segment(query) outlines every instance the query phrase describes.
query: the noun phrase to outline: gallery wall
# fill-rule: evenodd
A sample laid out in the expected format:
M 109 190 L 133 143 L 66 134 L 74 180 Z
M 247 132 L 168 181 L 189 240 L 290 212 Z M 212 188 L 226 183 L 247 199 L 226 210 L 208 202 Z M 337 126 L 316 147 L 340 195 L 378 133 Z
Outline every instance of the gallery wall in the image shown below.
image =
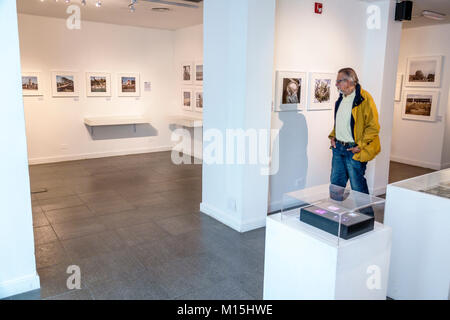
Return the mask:
M 450 119 L 447 117 L 450 81 L 450 42 L 442 40 L 443 35 L 450 33 L 450 24 L 403 29 L 398 69 L 398 73 L 406 75 L 407 57 L 433 56 L 440 55 L 444 56 L 441 73 L 441 88 L 401 88 L 416 91 L 440 91 L 437 122 L 430 122 L 402 119 L 402 102 L 395 103 L 393 131 L 391 160 L 399 162 L 438 170 L 445 167 L 450 167 Z
M 177 114 L 191 118 L 202 118 L 202 113 L 194 111 L 186 111 L 181 108 L 182 94 L 182 89 L 188 89 L 197 90 L 202 89 L 202 86 L 193 84 L 191 85 L 186 85 L 181 82 L 182 76 L 182 70 L 181 65 L 187 62 L 194 63 L 203 61 L 203 24 L 176 30 L 174 36 L 174 64 L 175 68 L 174 77 L 174 82 L 176 86 L 176 96 Z M 198 159 L 202 159 L 202 150 L 203 130 L 200 128 L 184 128 L 187 132 L 182 134 L 183 138 L 181 145 L 178 149 L 182 149 L 188 154 L 187 150 L 191 150 L 190 154 Z
M 379 91 L 375 84 L 382 82 L 383 72 L 371 73 L 367 53 L 377 47 L 382 49 L 384 55 L 387 38 L 371 36 L 371 31 L 366 28 L 367 15 L 366 11 L 368 4 L 361 1 L 324 1 L 324 9 L 321 15 L 314 13 L 314 1 L 280 0 L 277 5 L 275 60 L 275 71 L 290 71 L 335 73 L 342 67 L 353 67 L 359 75 L 362 87 L 370 92 L 375 89 Z M 332 153 L 330 149 L 328 136 L 333 127 L 334 118 L 333 110 L 311 111 L 304 110 L 300 112 L 272 112 L 272 129 L 279 129 L 279 143 L 273 145 L 273 152 L 279 152 L 279 172 L 270 178 L 270 202 L 269 211 L 275 211 L 280 209 L 283 193 L 317 185 L 329 183 L 330 179 Z M 368 174 L 369 187 L 373 192 L 374 186 L 373 177 Z M 379 1 L 382 6 L 389 6 L 389 1 Z M 353 19 L 344 19 L 350 11 Z M 388 171 L 388 165 L 383 165 L 383 170 Z
M 174 32 L 170 31 L 106 24 L 82 21 L 81 30 L 70 30 L 65 26 L 67 20 L 19 14 L 19 30 L 22 68 L 22 72 L 41 72 L 45 94 L 41 97 L 24 97 L 24 102 L 29 160 L 30 164 L 146 152 L 170 150 L 172 145 L 169 115 L 179 112 L 178 85 L 174 83 Z M 51 88 L 51 71 L 78 71 L 81 82 L 79 98 L 53 98 Z M 84 116 L 100 116 L 133 115 L 144 115 L 149 121 L 150 125 L 138 125 L 135 133 L 132 126 L 94 127 L 93 135 L 83 122 Z M 107 72 L 112 74 L 112 97 L 86 97 L 85 72 Z M 118 97 L 117 73 L 140 73 L 141 97 Z M 144 90 L 144 82 L 151 82 L 151 91 Z
M 0 78 L 0 92 L 1 96 L 0 111 L 2 122 L 0 129 L 0 146 L 3 151 L 0 160 L 0 175 L 1 179 L 0 188 L 0 299 L 39 288 L 39 277 L 36 272 L 34 249 L 30 187 L 28 172 L 24 116 L 20 84 L 21 80 L 19 53 L 19 44 L 15 1 L 0 1 L 0 39 L 7 44 L 7 49 L 1 50 L 0 55 L 0 69 L 3 75 L 8 75 Z

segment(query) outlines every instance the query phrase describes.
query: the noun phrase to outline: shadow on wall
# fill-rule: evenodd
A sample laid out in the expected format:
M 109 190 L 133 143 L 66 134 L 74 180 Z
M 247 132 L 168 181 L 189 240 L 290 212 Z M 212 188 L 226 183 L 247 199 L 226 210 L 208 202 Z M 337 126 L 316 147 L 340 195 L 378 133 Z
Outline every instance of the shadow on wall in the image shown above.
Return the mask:
M 107 126 L 96 126 L 92 127 L 85 125 L 86 128 L 91 136 L 92 140 L 101 140 L 118 139 L 131 138 L 150 137 L 158 135 L 158 131 L 154 127 L 149 124 L 137 124 L 135 128 L 133 125 Z
M 305 117 L 302 113 L 294 112 L 279 112 L 278 117 L 282 125 L 280 129 L 278 143 L 274 144 L 273 153 L 279 152 L 279 169 L 278 173 L 270 177 L 269 195 L 269 213 L 281 210 L 283 194 L 289 192 L 305 188 L 306 182 L 306 178 L 308 167 L 307 147 L 308 143 L 308 129 Z

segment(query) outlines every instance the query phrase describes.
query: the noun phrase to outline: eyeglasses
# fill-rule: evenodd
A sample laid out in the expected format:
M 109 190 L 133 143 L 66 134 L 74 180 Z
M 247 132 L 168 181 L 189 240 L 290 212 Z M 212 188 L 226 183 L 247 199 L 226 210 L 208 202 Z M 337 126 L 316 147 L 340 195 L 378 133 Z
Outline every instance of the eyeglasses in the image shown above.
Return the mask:
M 336 84 L 339 84 L 344 81 L 347 81 L 349 79 L 342 79 L 340 80 L 336 80 Z

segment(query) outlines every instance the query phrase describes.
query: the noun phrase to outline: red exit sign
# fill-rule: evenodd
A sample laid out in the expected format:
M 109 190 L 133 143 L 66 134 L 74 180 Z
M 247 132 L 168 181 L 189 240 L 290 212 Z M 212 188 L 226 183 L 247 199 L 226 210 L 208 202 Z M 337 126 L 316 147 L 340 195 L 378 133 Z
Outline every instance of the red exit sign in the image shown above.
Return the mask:
M 315 5 L 315 13 L 318 14 L 322 14 L 323 10 L 323 4 L 321 3 L 316 2 Z

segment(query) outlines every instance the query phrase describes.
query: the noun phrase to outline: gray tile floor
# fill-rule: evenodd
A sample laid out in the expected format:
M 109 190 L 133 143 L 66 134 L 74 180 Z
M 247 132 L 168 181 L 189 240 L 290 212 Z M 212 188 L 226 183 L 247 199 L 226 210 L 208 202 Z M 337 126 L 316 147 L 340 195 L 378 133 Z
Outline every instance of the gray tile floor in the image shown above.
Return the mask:
M 37 267 L 41 282 L 41 290 L 12 298 L 21 299 L 83 300 L 93 299 L 262 299 L 263 285 L 264 250 L 265 228 L 241 234 L 199 212 L 199 204 L 201 200 L 201 165 L 174 166 L 168 152 L 68 162 L 64 163 L 30 166 L 31 189 L 47 188 L 49 192 L 33 194 L 32 199 Z M 390 181 L 396 181 L 431 171 L 425 169 L 392 163 Z M 72 264 L 81 268 L 82 289 L 74 291 L 68 290 L 66 284 L 68 276 L 66 268 Z
M 30 166 L 31 189 L 47 188 L 49 192 L 33 194 L 32 198 L 37 267 L 41 282 L 40 294 L 35 292 L 29 298 L 56 299 L 262 299 L 265 230 L 261 229 L 244 234 L 240 234 L 198 211 L 201 200 L 201 165 L 174 166 L 168 152 L 158 153 Z M 69 276 L 66 272 L 69 265 L 77 265 L 81 268 L 82 289 L 77 291 L 68 291 L 66 281 Z

